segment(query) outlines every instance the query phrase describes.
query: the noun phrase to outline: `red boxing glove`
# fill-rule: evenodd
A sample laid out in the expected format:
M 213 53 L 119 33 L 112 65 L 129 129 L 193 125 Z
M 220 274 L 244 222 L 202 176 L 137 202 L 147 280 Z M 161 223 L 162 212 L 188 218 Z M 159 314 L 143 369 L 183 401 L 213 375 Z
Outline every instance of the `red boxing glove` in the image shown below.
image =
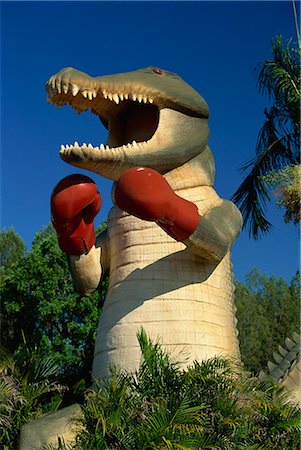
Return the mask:
M 51 206 L 52 222 L 57 234 L 59 245 L 62 251 L 70 255 L 76 255 L 87 254 L 94 244 L 96 239 L 93 220 L 99 211 L 101 206 L 101 197 L 94 182 L 87 176 L 74 174 L 63 178 L 55 187 L 51 196 Z
M 119 208 L 139 218 L 149 221 L 154 221 L 171 236 L 178 241 L 183 241 L 193 234 L 199 222 L 199 217 L 198 210 L 195 204 L 178 196 L 172 189 L 168 183 L 161 174 L 152 169 L 140 167 L 130 169 L 122 174 L 116 185 L 114 194 L 116 203 Z

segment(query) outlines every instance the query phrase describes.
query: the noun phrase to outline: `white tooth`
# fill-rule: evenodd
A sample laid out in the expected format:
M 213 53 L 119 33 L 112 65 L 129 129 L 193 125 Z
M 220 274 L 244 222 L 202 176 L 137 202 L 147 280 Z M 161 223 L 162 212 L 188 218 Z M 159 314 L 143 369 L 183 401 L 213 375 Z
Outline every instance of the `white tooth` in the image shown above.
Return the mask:
M 140 93 L 138 96 L 138 100 L 141 104 L 143 97 Z
M 61 84 L 58 82 L 57 81 L 56 88 L 59 94 L 60 92 L 61 94 Z
M 88 96 L 89 100 L 92 100 L 93 96 L 92 92 L 90 91 L 88 91 Z
M 92 149 L 93 147 L 91 143 L 89 143 L 88 146 L 89 149 Z
M 113 97 L 111 93 L 108 93 L 108 97 L 112 102 Z
M 63 145 L 61 145 L 60 148 L 61 151 L 64 151 L 65 150 L 65 146 Z
M 93 98 L 96 98 L 97 96 L 97 91 L 93 90 L 92 92 Z
M 119 105 L 119 98 L 118 94 L 113 94 L 113 99 L 117 105 L 118 103 Z
M 75 96 L 76 96 L 79 91 L 80 87 L 79 89 L 79 86 L 78 86 L 74 84 L 73 86 L 72 84 L 72 95 Z
M 52 88 L 55 89 L 56 87 L 56 78 L 55 77 L 51 77 L 49 84 L 51 83 Z
M 143 102 L 146 103 L 147 103 L 147 97 L 145 95 L 143 98 Z
M 129 142 L 127 145 L 128 148 L 131 148 L 131 144 Z
M 153 103 L 153 99 L 149 98 L 149 103 Z
M 83 90 L 85 91 L 82 91 L 82 95 L 86 98 L 87 98 L 88 94 L 87 90 Z
M 83 143 L 81 147 L 87 147 L 86 143 Z
M 79 145 L 77 141 L 75 141 L 73 145 L 75 147 L 79 147 Z
M 106 91 L 102 91 L 102 93 L 105 99 L 107 99 L 108 96 Z
M 133 140 L 132 144 L 133 146 L 137 146 L 137 144 L 135 140 Z
M 126 94 L 125 92 L 124 97 L 126 100 L 129 98 L 129 94 L 127 93 Z
M 132 100 L 135 101 L 136 101 L 137 97 L 136 94 L 132 94 Z
M 120 100 L 123 101 L 124 100 L 124 96 L 121 92 L 121 94 L 119 94 Z
M 63 91 L 66 95 L 68 92 L 68 85 L 63 85 Z
M 67 150 L 71 147 L 67 144 L 66 147 Z
M 107 150 L 109 150 L 110 148 L 107 144 L 105 148 Z
M 100 146 L 100 150 L 105 150 L 105 148 L 104 144 L 101 144 Z

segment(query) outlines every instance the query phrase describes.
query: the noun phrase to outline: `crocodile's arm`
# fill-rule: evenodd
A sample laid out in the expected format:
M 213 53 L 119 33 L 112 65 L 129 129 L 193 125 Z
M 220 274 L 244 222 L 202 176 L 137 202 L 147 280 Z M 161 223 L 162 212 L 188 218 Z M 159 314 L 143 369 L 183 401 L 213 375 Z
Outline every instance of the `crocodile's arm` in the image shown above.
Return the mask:
M 68 256 L 68 261 L 74 284 L 79 293 L 83 295 L 91 295 L 98 287 L 103 277 L 107 275 L 109 271 L 109 252 L 108 248 L 109 240 L 107 233 L 107 229 L 97 236 L 95 245 L 91 249 L 87 255 L 84 254 L 79 256 Z
M 200 218 L 197 227 L 192 235 L 183 242 L 189 250 L 207 260 L 217 262 L 221 261 L 230 249 L 241 230 L 243 222 L 241 213 L 237 207 L 230 201 L 220 198 L 213 188 L 215 171 L 214 159 L 208 145 L 205 150 L 182 166 L 171 171 L 163 176 L 174 191 L 180 196 L 185 198 L 190 201 L 194 202 L 196 198 L 181 194 L 189 187 L 197 190 L 200 203 L 196 202 L 196 206 L 198 206 Z M 202 206 L 203 202 L 208 196 L 208 188 L 212 189 L 212 198 L 215 198 L 207 209 Z
M 199 186 L 200 180 L 196 181 L 195 194 L 191 195 L 182 192 L 183 186 L 179 190 L 175 190 L 178 180 L 182 178 L 184 168 L 183 166 L 163 176 L 150 168 L 141 167 L 130 169 L 124 173 L 113 187 L 112 198 L 119 208 L 141 219 L 155 222 L 168 234 L 174 239 L 182 242 L 194 253 L 211 262 L 220 262 L 231 248 L 242 227 L 242 216 L 237 207 L 230 201 L 221 199 L 214 191 L 213 186 Z M 193 177 L 197 174 L 196 163 L 190 162 L 185 171 L 193 178 L 189 182 L 193 187 L 194 183 Z M 213 201 L 205 206 L 208 188 L 213 196 Z
M 240 212 L 232 202 L 221 199 L 218 204 L 217 204 L 200 217 L 199 223 L 195 231 L 184 243 L 189 249 L 198 255 L 210 261 L 221 261 L 232 246 L 242 227 L 242 217 Z

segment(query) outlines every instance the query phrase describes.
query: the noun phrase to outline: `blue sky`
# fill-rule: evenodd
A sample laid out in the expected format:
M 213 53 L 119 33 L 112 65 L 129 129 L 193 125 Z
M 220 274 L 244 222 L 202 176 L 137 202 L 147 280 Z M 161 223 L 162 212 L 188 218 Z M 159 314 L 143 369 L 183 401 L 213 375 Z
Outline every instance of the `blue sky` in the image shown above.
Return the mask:
M 72 173 L 86 173 L 64 163 L 57 155 L 61 144 L 87 142 L 97 145 L 105 140 L 106 132 L 96 117 L 86 112 L 79 116 L 68 107 L 57 109 L 46 102 L 45 83 L 49 77 L 64 67 L 71 66 L 95 76 L 129 71 L 153 65 L 177 73 L 203 95 L 210 107 L 210 146 L 216 161 L 216 189 L 222 198 L 229 198 L 243 179 L 239 169 L 242 164 L 253 157 L 257 135 L 264 119 L 263 112 L 269 101 L 259 95 L 253 71 L 257 62 L 270 58 L 271 38 L 280 33 L 286 38 L 296 36 L 291 1 L 223 2 L 214 1 L 178 2 L 65 2 L 53 1 L 49 2 L 1 2 L 1 228 L 13 226 L 22 237 L 29 249 L 36 232 L 50 222 L 49 199 L 54 185 L 63 177 Z M 283 213 L 275 208 L 269 208 L 268 217 L 274 225 L 272 233 L 258 241 L 250 240 L 245 230 L 238 238 L 233 249 L 234 276 L 241 281 L 254 266 L 266 273 L 290 279 L 299 266 L 298 232 L 294 226 L 283 224 Z M 103 207 L 97 219 L 98 224 L 105 218 L 111 205 L 110 194 L 111 182 L 94 174 L 89 174 L 97 184 L 103 199 Z

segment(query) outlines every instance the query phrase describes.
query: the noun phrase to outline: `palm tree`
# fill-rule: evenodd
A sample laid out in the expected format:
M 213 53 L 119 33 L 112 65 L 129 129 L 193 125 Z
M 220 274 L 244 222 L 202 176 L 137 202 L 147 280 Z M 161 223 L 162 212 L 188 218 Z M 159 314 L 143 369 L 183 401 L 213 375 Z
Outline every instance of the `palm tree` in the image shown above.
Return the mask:
M 268 94 L 269 98 L 274 103 L 271 107 L 264 110 L 266 120 L 259 133 L 256 146 L 256 156 L 242 167 L 243 172 L 249 170 L 249 172 L 239 187 L 231 198 L 241 210 L 244 220 L 244 227 L 248 227 L 249 235 L 257 239 L 263 234 L 269 232 L 271 224 L 265 216 L 266 203 L 270 200 L 270 192 L 268 183 L 264 177 L 271 172 L 280 170 L 289 165 L 299 164 L 300 152 L 300 48 L 295 46 L 290 38 L 285 44 L 281 36 L 277 36 L 272 42 L 272 52 L 273 58 L 262 62 L 257 65 L 255 71 L 257 78 L 260 94 Z

